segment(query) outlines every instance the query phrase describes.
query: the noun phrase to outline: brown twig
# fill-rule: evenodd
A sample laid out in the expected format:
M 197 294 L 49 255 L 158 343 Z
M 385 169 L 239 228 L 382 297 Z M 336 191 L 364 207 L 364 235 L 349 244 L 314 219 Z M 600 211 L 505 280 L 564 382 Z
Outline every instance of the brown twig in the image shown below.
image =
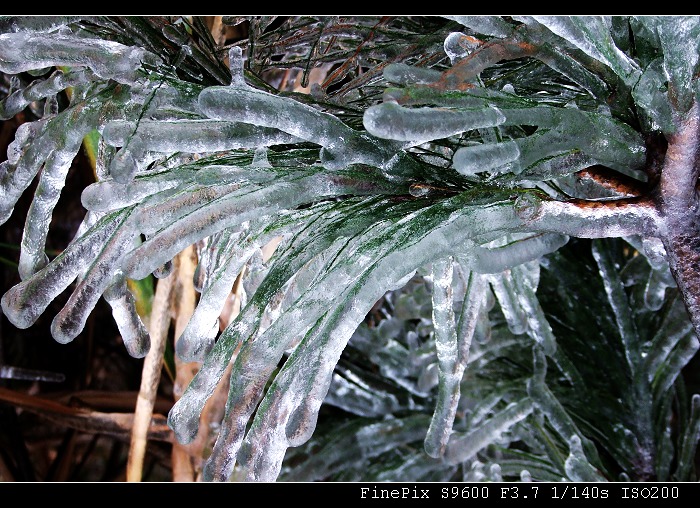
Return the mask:
M 159 280 L 154 298 L 149 328 L 151 340 L 151 347 L 145 358 L 142 374 L 141 384 L 134 415 L 134 423 L 131 434 L 131 442 L 127 461 L 126 480 L 130 482 L 138 482 L 142 480 L 143 466 L 147 441 L 147 432 L 152 416 L 163 363 L 163 357 L 170 320 L 170 297 L 175 276 L 172 272 L 168 277 Z

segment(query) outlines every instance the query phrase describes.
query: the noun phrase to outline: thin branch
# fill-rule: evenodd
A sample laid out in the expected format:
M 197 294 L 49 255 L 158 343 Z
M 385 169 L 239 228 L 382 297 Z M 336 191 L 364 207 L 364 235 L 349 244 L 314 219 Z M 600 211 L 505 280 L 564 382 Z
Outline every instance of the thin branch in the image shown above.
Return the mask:
M 149 331 L 151 338 L 151 347 L 144 361 L 141 384 L 134 415 L 134 423 L 131 435 L 131 443 L 127 463 L 126 478 L 128 482 L 141 482 L 143 471 L 143 464 L 147 442 L 147 432 L 152 416 L 163 363 L 163 355 L 171 317 L 170 312 L 170 297 L 175 276 L 171 273 L 168 277 L 159 280 L 154 299 L 150 321 Z

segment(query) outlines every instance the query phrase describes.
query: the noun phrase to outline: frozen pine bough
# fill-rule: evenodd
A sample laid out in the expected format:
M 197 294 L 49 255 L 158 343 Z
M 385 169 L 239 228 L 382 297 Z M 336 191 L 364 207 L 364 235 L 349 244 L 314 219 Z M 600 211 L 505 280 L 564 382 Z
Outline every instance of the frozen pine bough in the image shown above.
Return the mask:
M 222 382 L 229 382 L 227 402 L 201 472 L 203 481 L 424 480 L 666 481 L 694 479 L 693 458 L 698 438 L 697 396 L 685 394 L 681 372 L 699 349 L 700 297 L 695 262 L 699 253 L 695 159 L 699 143 L 697 17 L 456 16 L 443 18 L 222 18 L 232 26 L 244 25 L 250 34 L 221 48 L 201 25 L 187 18 L 33 17 L 0 19 L 0 66 L 6 88 L 0 111 L 5 120 L 28 108 L 32 118 L 20 126 L 0 168 L 0 219 L 8 221 L 20 197 L 37 181 L 25 224 L 18 269 L 21 282 L 3 292 L 2 310 L 16 328 L 30 328 L 62 292 L 71 295 L 52 321 L 51 334 L 60 344 L 75 340 L 101 297 L 109 303 L 128 353 L 139 359 L 151 348 L 148 328 L 138 313 L 128 281 L 167 277 L 174 258 L 187 247 L 198 244 L 197 308 L 173 347 L 181 361 L 201 363 L 197 374 L 169 412 L 168 423 L 179 443 L 191 443 L 200 433 L 200 414 Z M 69 170 L 87 136 L 96 136 L 95 181 L 81 193 L 86 216 L 74 240 L 52 260 L 45 253 L 50 221 Z M 236 281 L 242 281 L 241 311 L 219 332 L 219 318 Z M 311 68 L 326 68 L 326 76 L 305 95 L 282 84 L 295 72 L 305 88 Z M 582 301 L 597 307 L 597 332 L 572 333 L 587 326 Z M 333 407 L 349 417 L 330 424 L 318 419 L 323 407 Z M 411 46 L 404 38 L 421 30 L 428 34 Z M 261 255 L 269 242 L 280 242 L 271 257 Z

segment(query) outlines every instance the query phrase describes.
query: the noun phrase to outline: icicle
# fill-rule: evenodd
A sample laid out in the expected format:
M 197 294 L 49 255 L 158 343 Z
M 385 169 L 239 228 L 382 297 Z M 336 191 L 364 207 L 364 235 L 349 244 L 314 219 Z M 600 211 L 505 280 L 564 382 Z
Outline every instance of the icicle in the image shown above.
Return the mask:
M 105 244 L 122 223 L 129 210 L 114 213 L 102 219 L 81 237 L 74 241 L 58 256 L 50 263 L 31 277 L 8 290 L 2 297 L 2 307 L 3 311 L 12 324 L 21 329 L 27 328 L 33 324 L 55 298 L 62 293 L 102 250 Z
M 52 335 L 57 342 L 64 343 L 72 341 L 83 329 L 89 315 L 106 289 L 110 286 L 113 277 L 118 269 L 118 262 L 123 255 L 124 247 L 132 245 L 138 234 L 130 220 L 130 214 L 126 213 L 124 219 L 119 225 L 113 234 L 108 237 L 105 242 L 99 246 L 100 250 L 98 256 L 91 264 L 64 306 L 53 319 L 51 326 Z
M 341 169 L 355 163 L 363 163 L 383 167 L 401 148 L 390 143 L 384 142 L 349 127 L 336 117 L 289 98 L 277 96 L 246 86 L 212 87 L 203 90 L 199 97 L 199 109 L 211 119 L 238 121 L 263 127 L 276 128 L 295 137 L 322 145 L 321 160 L 324 166 L 330 169 Z
M 567 235 L 551 234 L 537 234 L 516 239 L 506 245 L 494 247 L 483 247 L 475 246 L 471 251 L 473 258 L 469 263 L 474 271 L 484 274 L 497 274 L 556 251 L 567 243 L 569 239 Z
M 672 351 L 667 351 L 662 347 L 654 351 L 654 355 L 650 352 L 648 358 L 658 361 L 658 357 L 654 358 L 658 353 L 661 357 L 665 352 L 667 355 L 654 373 L 654 384 L 653 388 L 655 393 L 664 393 L 671 388 L 676 381 L 681 371 L 691 360 L 700 348 L 700 343 L 694 333 L 689 333 L 677 342 Z M 664 341 L 662 345 L 668 347 L 670 341 Z M 674 333 L 673 339 L 678 339 Z
M 576 425 L 564 408 L 547 386 L 545 379 L 547 370 L 547 359 L 541 346 L 535 345 L 533 349 L 533 375 L 527 382 L 527 392 L 537 408 L 541 411 L 557 433 L 566 439 L 571 440 L 572 436 L 578 436 L 587 456 L 594 460 L 598 460 L 596 448 L 590 441 L 581 434 Z
M 517 144 L 513 141 L 505 141 L 505 142 L 494 144 L 481 144 L 457 149 L 453 158 L 453 167 L 459 172 L 467 176 L 472 176 L 482 172 L 494 172 L 498 173 L 510 171 L 515 169 L 510 163 L 517 160 L 520 156 L 520 151 Z M 519 173 L 522 168 L 518 167 L 514 172 Z
M 28 278 L 46 265 L 49 260 L 44 251 L 53 210 L 58 202 L 65 179 L 74 157 L 80 146 L 80 142 L 67 146 L 65 150 L 57 150 L 51 153 L 44 165 L 34 197 L 26 217 L 23 233 L 18 271 L 22 280 Z
M 412 66 L 401 63 L 393 63 L 386 66 L 383 72 L 383 76 L 385 80 L 391 83 L 412 85 L 419 84 L 429 84 L 437 81 L 441 78 L 441 74 L 438 70 L 422 67 Z
M 136 311 L 134 297 L 127 287 L 126 280 L 122 274 L 117 273 L 114 277 L 114 282 L 104 291 L 104 298 L 111 306 L 114 319 L 118 327 L 124 344 L 129 354 L 135 358 L 144 358 L 150 348 L 150 336 L 144 324 Z
M 641 349 L 641 340 L 638 334 L 630 309 L 630 304 L 618 271 L 608 250 L 602 240 L 595 240 L 592 244 L 592 254 L 598 266 L 609 304 L 612 309 L 623 346 L 626 360 L 631 373 L 636 372 L 640 359 Z
M 146 150 L 145 144 L 139 135 L 136 134 L 128 139 L 128 144 L 116 153 L 112 160 L 110 168 L 110 174 L 117 183 L 124 184 L 131 182 L 138 171 L 142 167 Z
M 501 467 L 499 463 L 494 463 L 490 465 L 489 470 L 488 481 L 495 482 L 503 482 Z
M 34 369 L 29 369 L 4 365 L 0 364 L 0 379 L 11 379 L 28 381 L 49 382 L 55 382 L 60 383 L 65 381 L 65 375 L 61 373 L 52 372 Z
M 482 482 L 486 481 L 486 475 L 484 471 L 485 464 L 479 460 L 474 459 L 470 461 L 469 468 L 464 474 L 463 481 L 468 482 Z
M 514 288 L 510 270 L 500 274 L 489 276 L 488 279 L 498 302 L 509 329 L 515 335 L 521 335 L 527 331 L 527 317 L 524 310 L 519 303 Z
M 324 403 L 340 408 L 350 413 L 369 418 L 374 418 L 393 414 L 400 408 L 400 404 L 395 395 L 368 385 L 364 383 L 349 370 L 336 368 L 336 372 L 333 376 L 328 393 L 324 399 Z
M 565 471 L 569 480 L 577 482 L 600 482 L 606 480 L 589 462 L 583 450 L 581 440 L 578 435 L 572 435 L 568 442 L 570 450 L 569 454 L 565 462 Z
M 0 118 L 4 119 L 8 119 L 20 112 L 31 103 L 45 98 L 54 97 L 59 93 L 69 87 L 74 87 L 95 79 L 96 77 L 89 69 L 81 69 L 66 75 L 63 71 L 57 70 L 47 79 L 32 82 L 26 88 L 15 91 L 4 100 L 0 112 Z
M 212 348 L 219 328 L 218 319 L 229 295 L 236 277 L 250 258 L 259 247 L 257 242 L 251 243 L 249 239 L 244 244 L 231 249 L 209 277 L 196 308 L 186 327 L 182 333 L 176 344 L 176 354 L 184 361 L 202 361 L 204 357 Z
M 232 46 L 229 51 L 229 66 L 231 74 L 231 86 L 244 86 L 246 85 L 244 77 L 244 63 L 242 49 L 237 46 Z
M 468 460 L 473 457 L 482 449 L 501 438 L 502 434 L 507 431 L 514 425 L 526 418 L 533 410 L 532 400 L 526 399 L 519 402 L 510 404 L 500 412 L 496 414 L 479 427 L 465 434 L 453 433 L 446 449 L 445 460 L 452 465 Z
M 700 395 L 696 394 L 692 396 L 690 413 L 682 439 L 679 445 L 679 455 L 677 467 L 674 476 L 676 481 L 687 481 L 692 478 L 691 473 L 694 468 L 697 445 L 700 438 Z
M 643 237 L 641 241 L 642 247 L 642 251 L 648 260 L 653 269 L 657 270 L 664 269 L 668 269 L 668 263 L 667 254 L 663 243 L 660 239 L 651 237 Z
M 267 148 L 263 147 L 258 147 L 255 151 L 254 157 L 251 165 L 257 167 L 262 167 L 271 168 L 272 166 L 267 156 L 268 152 Z
M 299 143 L 301 139 L 271 127 L 262 127 L 234 121 L 200 120 L 183 119 L 181 120 L 143 120 L 138 123 L 127 121 L 112 121 L 105 125 L 103 133 L 106 142 L 113 146 L 131 146 L 133 136 L 138 135 L 141 151 L 150 150 L 167 153 L 179 152 L 198 153 L 214 152 L 242 148 L 254 148 L 273 145 Z
M 449 257 L 434 261 L 432 269 L 433 289 L 433 322 L 439 372 L 439 384 L 437 402 L 430 425 L 424 443 L 425 453 L 434 458 L 441 457 L 444 453 L 447 442 L 451 433 L 457 406 L 459 399 L 460 383 L 466 362 L 462 364 L 459 357 L 459 349 L 453 305 L 452 281 L 453 277 L 453 258 Z
M 591 57 L 609 66 L 630 88 L 634 86 L 639 78 L 641 70 L 636 62 L 617 47 L 612 39 L 609 21 L 601 16 L 532 16 L 536 20 L 554 33 L 562 37 Z
M 26 71 L 48 67 L 73 66 L 87 66 L 98 76 L 103 79 L 113 79 L 121 83 L 134 84 L 138 79 L 138 72 L 144 63 L 157 67 L 161 60 L 155 55 L 141 48 L 128 46 L 115 42 L 102 39 L 90 39 L 72 35 L 17 32 L 0 34 L 0 71 L 9 74 L 17 74 Z
M 464 26 L 482 34 L 500 38 L 507 37 L 512 33 L 513 27 L 499 16 L 442 16 L 456 21 Z
M 542 346 L 545 354 L 552 357 L 556 351 L 556 339 L 536 296 L 536 285 L 533 285 L 531 281 L 527 280 L 526 269 L 524 265 L 512 268 L 513 285 L 515 293 L 522 309 L 527 319 L 529 335 L 538 343 Z
M 442 302 L 440 296 L 433 306 L 436 347 L 438 355 L 440 382 L 438 389 L 438 399 L 425 440 L 425 448 L 428 455 L 437 458 L 443 456 L 451 433 L 461 393 L 460 383 L 469 360 L 469 352 L 476 329 L 479 314 L 483 304 L 486 285 L 483 277 L 472 272 L 467 274 L 468 282 L 465 291 L 465 297 L 456 326 L 452 324 L 455 319 L 452 313 L 451 297 Z M 449 292 L 452 282 L 451 277 L 433 277 L 434 297 L 435 299 L 435 285 L 437 281 L 445 287 L 439 290 Z M 447 332 L 440 332 L 436 325 L 441 319 L 446 320 Z M 447 316 L 439 316 L 442 307 L 447 308 Z M 434 313 L 437 303 L 438 314 Z M 445 285 L 449 279 L 449 286 Z
M 659 371 L 666 365 L 670 363 L 675 349 L 689 349 L 688 354 L 692 348 L 692 342 L 698 342 L 688 338 L 693 337 L 692 330 L 692 326 L 690 322 L 683 322 L 674 326 L 669 329 L 665 327 L 660 329 L 663 333 L 658 332 L 651 340 L 651 344 L 644 359 L 645 363 L 644 369 L 647 373 L 647 378 L 650 383 L 659 375 Z M 671 383 L 664 383 L 670 386 Z
M 472 129 L 495 126 L 501 124 L 505 121 L 505 116 L 495 107 L 470 110 L 452 110 L 432 108 L 405 108 L 394 102 L 385 102 L 366 109 L 363 115 L 363 123 L 368 132 L 380 138 L 407 142 L 411 145 L 418 145 L 433 140 L 448 137 Z
M 675 281 L 672 276 L 667 265 L 664 269 L 656 270 L 654 269 L 650 270 L 649 278 L 644 290 L 644 303 L 647 308 L 653 311 L 657 311 L 661 309 L 665 301 L 665 294 L 668 287 L 673 288 L 677 286 Z

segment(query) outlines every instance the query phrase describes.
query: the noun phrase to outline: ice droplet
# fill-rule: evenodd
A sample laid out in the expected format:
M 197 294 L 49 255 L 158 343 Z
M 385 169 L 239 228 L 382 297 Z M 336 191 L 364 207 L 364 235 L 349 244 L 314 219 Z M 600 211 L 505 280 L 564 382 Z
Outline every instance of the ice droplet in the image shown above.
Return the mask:
M 468 55 L 483 43 L 474 37 L 465 34 L 461 32 L 451 32 L 446 38 L 444 42 L 444 49 L 452 64 Z

